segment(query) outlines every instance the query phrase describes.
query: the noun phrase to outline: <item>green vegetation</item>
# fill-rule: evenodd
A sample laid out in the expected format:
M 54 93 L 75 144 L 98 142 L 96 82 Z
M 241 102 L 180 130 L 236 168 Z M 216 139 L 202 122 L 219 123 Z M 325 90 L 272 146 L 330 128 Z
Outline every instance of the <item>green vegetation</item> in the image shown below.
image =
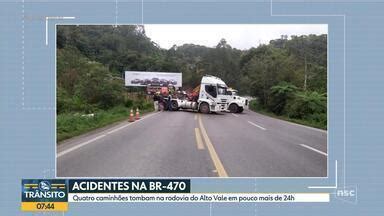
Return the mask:
M 84 133 L 110 124 L 119 121 L 125 120 L 130 113 L 130 109 L 126 107 L 122 106 L 118 106 L 108 110 L 100 110 L 95 112 L 94 116 L 89 116 L 78 113 L 62 113 L 57 116 L 57 140 L 61 141 Z M 141 114 L 152 111 L 152 103 L 144 103 L 145 109 L 141 110 L 140 113 Z
M 322 128 L 326 128 L 327 122 L 327 35 L 313 35 L 293 36 L 289 39 L 285 36 L 263 45 L 246 50 L 240 50 L 232 47 L 222 38 L 215 47 L 209 47 L 191 44 L 185 44 L 181 46 L 174 46 L 167 50 L 160 47 L 146 36 L 144 26 L 139 25 L 121 26 L 71 26 L 59 25 L 57 33 L 57 126 L 58 140 L 65 139 L 128 117 L 127 109 L 133 107 L 138 107 L 150 110 L 151 99 L 146 97 L 143 88 L 124 88 L 123 74 L 125 70 L 183 72 L 183 87 L 188 90 L 198 85 L 202 76 L 206 74 L 214 75 L 223 79 L 229 86 L 239 90 L 239 94 L 251 96 L 257 98 L 257 105 L 254 101 L 251 106 L 253 110 L 262 111 L 289 120 Z M 94 118 L 85 118 L 80 115 L 94 113 Z
M 321 94 L 316 91 L 304 91 L 291 84 L 286 82 L 283 82 L 279 84 L 271 87 L 269 93 L 269 98 L 268 106 L 264 106 L 259 100 L 252 100 L 250 103 L 250 109 L 261 113 L 302 124 L 323 129 L 327 129 L 327 100 L 326 93 Z
M 296 118 L 292 116 L 286 115 L 278 115 L 274 113 L 260 105 L 260 104 L 257 99 L 255 100 L 251 100 L 249 106 L 250 109 L 256 112 L 272 117 L 296 123 L 309 126 L 326 130 L 327 128 L 327 116 L 325 113 L 321 113 L 311 114 L 303 118 Z

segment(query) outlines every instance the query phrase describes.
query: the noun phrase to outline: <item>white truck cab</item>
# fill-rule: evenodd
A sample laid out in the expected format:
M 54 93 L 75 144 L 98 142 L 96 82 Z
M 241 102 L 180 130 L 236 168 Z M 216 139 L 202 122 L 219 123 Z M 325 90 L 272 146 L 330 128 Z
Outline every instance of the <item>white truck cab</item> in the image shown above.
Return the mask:
M 199 89 L 199 93 L 197 101 L 192 101 L 177 99 L 172 100 L 172 110 L 185 109 L 189 109 L 196 110 L 203 113 L 217 112 L 226 111 L 228 107 L 228 101 L 227 90 L 226 92 L 227 87 L 225 83 L 220 78 L 210 75 L 206 75 L 202 77 L 201 83 Z
M 227 86 L 224 81 L 217 77 L 209 75 L 206 75 L 202 77 L 199 94 L 198 103 L 198 111 L 203 112 L 201 113 L 218 112 L 227 110 L 227 107 L 228 99 L 226 95 Z
M 248 99 L 238 96 L 238 91 L 234 89 L 230 88 L 227 89 L 228 103 L 228 111 L 232 113 L 239 113 L 243 112 L 244 109 L 248 109 L 249 103 Z

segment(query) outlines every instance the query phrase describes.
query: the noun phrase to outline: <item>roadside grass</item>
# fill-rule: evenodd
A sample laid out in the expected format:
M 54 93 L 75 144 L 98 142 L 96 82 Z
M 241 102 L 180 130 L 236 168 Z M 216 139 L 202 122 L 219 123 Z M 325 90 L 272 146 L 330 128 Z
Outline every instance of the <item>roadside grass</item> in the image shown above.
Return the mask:
M 123 106 L 119 106 L 106 110 L 101 110 L 94 112 L 94 116 L 87 116 L 82 113 L 65 113 L 57 115 L 57 142 L 59 142 L 72 137 L 77 136 L 95 129 L 103 127 L 113 123 L 121 121 L 129 118 L 131 108 L 128 108 Z M 153 107 L 149 106 L 149 105 L 140 110 L 140 115 L 153 111 Z M 136 108 L 134 108 L 134 113 L 135 115 Z
M 255 100 L 251 100 L 253 101 L 250 101 L 249 108 L 250 110 L 264 115 L 283 120 L 299 124 L 308 126 L 325 130 L 327 130 L 327 124 L 326 122 L 322 122 L 316 121 L 312 119 L 303 119 L 291 118 L 285 115 L 277 115 L 259 106 Z

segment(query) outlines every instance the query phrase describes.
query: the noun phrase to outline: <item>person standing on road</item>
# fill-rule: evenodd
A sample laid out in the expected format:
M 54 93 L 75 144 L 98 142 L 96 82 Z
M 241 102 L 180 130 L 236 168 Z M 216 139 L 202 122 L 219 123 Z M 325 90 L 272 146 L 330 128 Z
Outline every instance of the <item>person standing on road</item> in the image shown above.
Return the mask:
M 168 88 L 168 96 L 167 105 L 168 111 L 173 111 L 172 108 L 172 98 L 175 92 L 175 87 L 173 85 L 169 85 Z
M 172 95 L 170 93 L 168 96 L 167 105 L 168 111 L 172 111 L 172 107 L 171 103 L 172 99 Z
M 167 109 L 166 107 L 167 103 L 166 105 L 165 100 L 163 96 L 163 95 L 160 94 L 158 97 L 159 97 L 158 106 L 159 104 L 159 111 L 166 111 Z
M 154 105 L 154 107 L 155 111 L 159 111 L 159 98 L 160 100 L 159 94 L 160 93 L 156 92 L 153 97 Z

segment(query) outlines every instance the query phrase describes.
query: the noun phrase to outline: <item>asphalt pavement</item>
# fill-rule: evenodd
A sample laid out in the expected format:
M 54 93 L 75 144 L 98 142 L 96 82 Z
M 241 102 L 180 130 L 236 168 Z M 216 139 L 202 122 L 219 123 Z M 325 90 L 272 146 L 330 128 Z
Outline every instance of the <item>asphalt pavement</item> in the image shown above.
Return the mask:
M 130 123 L 126 121 L 106 127 L 60 143 L 57 147 L 57 177 L 64 177 L 327 177 L 327 132 L 322 130 L 292 123 L 262 115 L 251 111 L 247 110 L 240 114 L 223 113 L 211 114 L 203 114 L 187 111 L 163 112 L 156 112 L 145 115 L 140 120 Z

